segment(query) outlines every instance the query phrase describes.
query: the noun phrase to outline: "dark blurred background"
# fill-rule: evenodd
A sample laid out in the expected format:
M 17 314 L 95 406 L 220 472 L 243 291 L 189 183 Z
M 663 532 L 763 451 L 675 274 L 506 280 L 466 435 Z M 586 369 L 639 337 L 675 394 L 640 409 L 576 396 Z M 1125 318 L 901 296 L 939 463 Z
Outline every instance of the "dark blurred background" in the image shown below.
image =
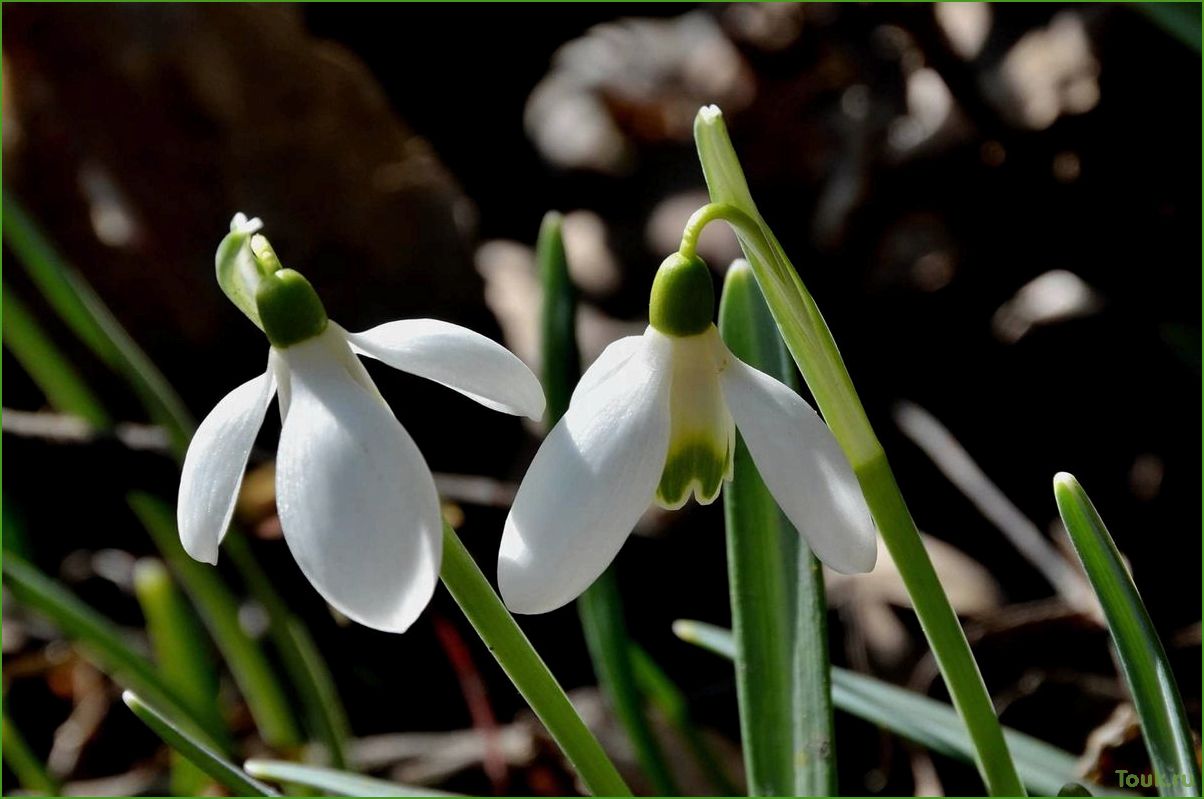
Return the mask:
M 222 296 L 213 278 L 213 253 L 235 210 L 262 217 L 284 263 L 310 276 L 334 318 L 351 330 L 409 316 L 439 316 L 500 339 L 535 366 L 538 295 L 530 248 L 547 209 L 566 211 L 569 254 L 584 298 L 578 326 L 587 363 L 610 339 L 643 328 L 651 276 L 705 192 L 690 133 L 694 112 L 707 102 L 721 105 L 759 206 L 823 309 L 920 527 L 938 541 L 938 560 L 1005 722 L 1079 754 L 1100 774 L 1143 757 L 1103 629 L 1065 599 L 898 426 L 899 402 L 915 403 L 940 421 L 1056 551 L 1061 546 L 1050 478 L 1071 470 L 1090 492 L 1125 555 L 1167 645 L 1196 730 L 1200 719 L 1200 9 L 1101 5 L 648 4 L 5 6 L 3 12 L 4 190 L 22 203 L 164 371 L 198 417 L 263 366 L 265 341 Z M 36 563 L 122 624 L 141 626 L 128 578 L 131 558 L 154 551 L 123 499 L 134 488 L 174 499 L 177 470 L 168 456 L 111 441 L 55 442 L 9 421 L 46 408 L 45 398 L 5 351 L 5 515 L 20 519 Z M 519 716 L 536 750 L 510 753 L 512 792 L 573 791 L 572 781 L 521 711 L 522 703 L 444 591 L 412 631 L 396 637 L 337 622 L 304 581 L 273 527 L 269 479 L 242 519 L 259 534 L 254 546 L 327 655 L 358 735 L 467 730 L 472 722 L 440 624 L 463 637 L 500 724 Z M 650 515 L 616 561 L 633 635 L 686 691 L 698 720 L 734 745 L 738 731 L 731 666 L 674 639 L 669 624 L 680 616 L 729 623 L 721 507 Z M 105 680 L 81 681 L 62 645 L 5 603 L 6 708 L 42 756 L 53 752 L 68 781 L 111 778 L 154 757 L 157 741 L 121 708 L 101 713 L 72 751 L 62 743 L 64 721 L 78 718 L 81 684 L 114 698 Z M 373 368 L 373 375 L 435 470 L 502 493 L 523 475 L 539 433 L 420 380 Z M 831 583 L 833 660 L 944 697 L 921 636 L 888 562 L 869 577 Z M 840 781 L 846 793 L 978 792 L 972 769 L 913 751 L 866 724 L 838 714 Z M 134 395 L 72 340 L 10 257 L 4 283 L 31 307 L 123 421 L 146 422 Z M 572 608 L 521 622 L 566 687 L 587 689 L 595 680 Z M 460 498 L 461 535 L 491 576 L 505 508 Z M 473 756 L 435 781 L 455 791 L 492 790 Z M 732 238 L 717 230 L 702 245 L 718 275 L 737 253 Z M 269 419 L 251 468 L 264 475 L 278 428 Z

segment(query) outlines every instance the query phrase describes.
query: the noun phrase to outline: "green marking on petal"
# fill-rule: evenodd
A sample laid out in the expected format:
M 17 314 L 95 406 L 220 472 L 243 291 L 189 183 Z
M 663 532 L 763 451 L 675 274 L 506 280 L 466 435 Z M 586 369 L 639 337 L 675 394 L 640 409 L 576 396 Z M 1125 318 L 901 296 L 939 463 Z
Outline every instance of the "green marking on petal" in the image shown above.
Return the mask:
M 731 479 L 733 462 L 730 443 L 699 437 L 672 443 L 655 497 L 657 503 L 668 510 L 682 507 L 692 494 L 700 504 L 710 504 L 719 495 L 724 479 Z
M 729 356 L 715 328 L 712 324 L 704 333 L 683 337 L 671 337 L 670 433 L 668 451 L 656 497 L 658 504 L 668 509 L 680 508 L 693 495 L 700 504 L 708 504 L 718 496 L 724 480 L 732 478 L 735 426 L 721 390 L 719 374 Z

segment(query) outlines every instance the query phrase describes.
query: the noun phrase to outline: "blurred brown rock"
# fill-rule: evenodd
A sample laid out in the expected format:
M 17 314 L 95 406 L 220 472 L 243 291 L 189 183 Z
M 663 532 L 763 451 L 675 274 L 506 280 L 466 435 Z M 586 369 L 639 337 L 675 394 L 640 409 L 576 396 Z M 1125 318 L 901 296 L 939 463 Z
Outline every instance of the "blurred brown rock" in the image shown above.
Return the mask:
M 282 5 L 133 5 L 7 8 L 4 13 L 6 189 L 23 203 L 175 380 L 171 360 L 179 351 L 248 345 L 248 330 L 212 280 L 213 253 L 235 210 L 260 216 L 285 264 L 305 272 L 320 290 L 331 314 L 353 328 L 407 315 L 438 315 L 491 331 L 468 241 L 473 210 L 427 146 L 397 119 L 367 68 L 342 48 L 308 34 L 296 9 Z

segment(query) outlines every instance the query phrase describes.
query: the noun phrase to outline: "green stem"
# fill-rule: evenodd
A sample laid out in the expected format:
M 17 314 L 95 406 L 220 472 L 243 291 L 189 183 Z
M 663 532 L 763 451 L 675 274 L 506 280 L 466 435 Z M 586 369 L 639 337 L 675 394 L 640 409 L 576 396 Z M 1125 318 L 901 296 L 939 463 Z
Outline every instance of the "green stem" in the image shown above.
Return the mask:
M 1025 790 L 1016 772 L 990 698 L 963 631 L 939 581 L 828 326 L 798 274 L 756 208 L 717 107 L 700 110 L 694 127 L 700 158 L 715 208 L 702 208 L 687 227 L 686 247 L 697 241 L 697 231 L 715 219 L 724 219 L 734 228 L 784 340 L 825 418 L 855 471 L 876 524 L 896 564 L 949 691 L 975 745 L 977 766 L 990 793 L 997 795 L 1022 795 Z
M 586 788 L 595 796 L 631 796 L 630 791 L 597 740 L 584 723 L 562 689 L 450 526 L 444 525 L 444 549 L 441 576 L 443 582 L 490 651 L 577 771 Z
M 954 706 L 960 714 L 974 744 L 976 765 L 992 795 L 1022 795 L 1024 790 L 1014 767 L 1003 732 L 962 628 L 942 586 L 896 483 L 885 457 L 882 453 L 876 461 L 856 466 L 856 472 L 867 502 L 892 558 L 896 565 L 944 679 Z

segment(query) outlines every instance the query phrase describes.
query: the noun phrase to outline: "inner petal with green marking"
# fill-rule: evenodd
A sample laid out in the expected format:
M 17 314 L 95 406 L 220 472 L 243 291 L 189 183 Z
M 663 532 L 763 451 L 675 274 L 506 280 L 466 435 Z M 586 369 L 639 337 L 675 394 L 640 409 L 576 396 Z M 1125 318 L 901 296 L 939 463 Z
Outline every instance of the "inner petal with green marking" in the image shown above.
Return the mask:
M 670 441 L 665 464 L 656 494 L 657 503 L 668 510 L 682 507 L 692 494 L 700 504 L 710 504 L 718 495 L 724 481 L 732 478 L 735 427 L 721 390 L 719 375 L 729 356 L 713 324 L 708 330 L 692 336 L 672 337 L 672 373 L 670 391 Z

